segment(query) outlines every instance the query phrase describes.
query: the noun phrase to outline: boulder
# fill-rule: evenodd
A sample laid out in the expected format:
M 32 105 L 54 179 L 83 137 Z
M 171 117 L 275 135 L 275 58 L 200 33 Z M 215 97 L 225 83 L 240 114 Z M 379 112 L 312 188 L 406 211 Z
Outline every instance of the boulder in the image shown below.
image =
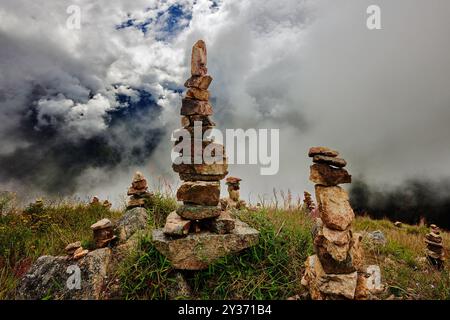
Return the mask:
M 120 242 L 124 242 L 130 238 L 136 231 L 141 230 L 147 228 L 148 222 L 148 214 L 145 208 L 134 208 L 133 209 L 126 211 L 124 215 L 117 221 L 116 226 L 114 232 L 118 237 Z
M 161 228 L 153 231 L 153 242 L 158 251 L 168 258 L 175 269 L 196 270 L 200 270 L 205 269 L 220 258 L 240 251 L 254 245 L 258 242 L 259 232 L 241 221 L 236 220 L 236 225 L 233 231 L 227 234 L 217 234 L 205 231 L 198 233 L 190 234 L 185 237 L 176 239 L 166 236 Z
M 221 208 L 217 206 L 211 206 L 191 205 L 181 205 L 176 211 L 178 215 L 185 219 L 192 220 L 199 220 L 213 218 L 219 216 L 221 212 Z
M 182 218 L 175 212 L 177 211 L 173 211 L 167 216 L 165 225 L 163 229 L 161 230 L 164 234 L 172 236 L 183 236 L 187 234 L 188 234 L 191 225 L 191 221 Z
M 184 85 L 185 87 L 190 88 L 196 88 L 204 90 L 207 90 L 209 86 L 212 81 L 212 77 L 208 75 L 203 75 L 205 76 L 193 76 L 186 81 Z
M 337 186 L 338 184 L 351 183 L 351 175 L 344 169 L 339 169 L 331 167 L 325 164 L 315 164 L 310 167 L 310 175 L 309 180 L 315 183 L 326 186 Z
M 186 116 L 193 115 L 197 115 L 208 116 L 213 114 L 213 110 L 211 105 L 206 101 L 194 100 L 196 99 L 183 98 L 182 100 L 181 115 Z
M 338 186 L 326 187 L 320 185 L 316 185 L 315 188 L 316 197 L 322 221 L 328 228 L 343 231 L 347 229 L 351 224 L 354 218 L 354 213 L 350 205 L 348 195 L 346 191 Z
M 79 260 L 70 260 L 63 256 L 42 256 L 38 258 L 29 271 L 20 281 L 17 288 L 17 299 L 38 300 L 46 298 L 80 300 L 102 299 L 102 294 L 104 290 L 104 282 L 111 259 L 111 249 L 105 248 L 92 251 Z
M 334 157 L 330 157 L 321 155 L 315 155 L 313 158 L 313 162 L 316 163 L 329 165 L 341 168 L 341 167 L 345 167 L 347 163 L 346 162 L 344 159 Z
M 378 245 L 385 245 L 387 241 L 385 236 L 383 232 L 379 230 L 374 230 L 376 231 L 369 232 L 367 233 L 367 237 L 371 243 Z
M 182 201 L 186 203 L 198 205 L 209 206 L 217 206 L 219 202 L 220 198 L 220 182 L 203 182 L 205 181 L 192 182 L 188 182 L 184 182 L 179 188 L 177 192 L 177 200 Z
M 320 147 L 311 147 L 309 150 L 308 155 L 309 157 L 313 157 L 317 155 L 321 155 L 331 157 L 337 157 L 339 154 L 339 152 L 326 147 L 318 146 Z

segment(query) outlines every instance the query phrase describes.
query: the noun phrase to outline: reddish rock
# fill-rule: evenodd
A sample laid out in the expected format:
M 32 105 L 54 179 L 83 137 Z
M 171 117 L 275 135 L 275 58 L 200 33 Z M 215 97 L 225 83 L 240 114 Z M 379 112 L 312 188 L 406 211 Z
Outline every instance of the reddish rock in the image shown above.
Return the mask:
M 344 231 L 344 230 L 348 229 L 354 218 L 354 213 L 350 205 L 347 192 L 340 187 L 335 186 L 331 187 L 327 187 L 316 184 L 315 189 L 316 197 L 322 221 L 327 227 L 331 229 Z
M 196 88 L 189 88 L 187 92 L 186 93 L 186 97 L 188 98 L 195 99 L 203 101 L 208 101 L 209 99 L 209 91 Z
M 211 105 L 207 101 L 203 101 L 186 98 L 183 98 L 182 100 L 181 115 L 186 116 L 195 115 L 199 115 L 208 116 L 213 114 L 213 110 Z
M 344 159 L 341 158 L 331 157 L 320 155 L 315 155 L 313 158 L 313 162 L 316 163 L 330 165 L 341 168 L 341 167 L 345 167 L 347 163 Z
M 203 75 L 205 76 L 193 76 L 186 81 L 184 85 L 185 87 L 190 88 L 196 88 L 204 90 L 207 90 L 209 86 L 212 81 L 212 77 L 208 75 Z
M 339 169 L 331 167 L 325 164 L 315 164 L 310 167 L 310 175 L 309 180 L 315 183 L 326 186 L 335 186 L 339 184 L 351 183 L 351 175 L 344 169 Z
M 194 127 L 196 121 L 197 122 L 201 122 L 201 126 L 212 127 L 216 125 L 211 119 L 209 116 L 197 115 L 192 115 L 190 116 L 183 116 L 182 119 L 182 126 L 185 127 Z
M 203 76 L 207 74 L 207 56 L 206 45 L 204 41 L 200 40 L 196 42 L 192 48 L 191 63 L 191 74 L 194 76 Z
M 210 206 L 217 206 L 219 202 L 220 198 L 220 183 L 216 182 L 208 182 L 200 181 L 198 182 L 184 182 L 180 187 L 177 192 L 177 200 L 182 201 L 185 203 L 192 204 Z
M 308 155 L 309 157 L 313 157 L 316 155 L 322 155 L 332 157 L 337 157 L 339 154 L 339 152 L 326 147 L 318 146 L 320 147 L 311 147 L 309 150 Z

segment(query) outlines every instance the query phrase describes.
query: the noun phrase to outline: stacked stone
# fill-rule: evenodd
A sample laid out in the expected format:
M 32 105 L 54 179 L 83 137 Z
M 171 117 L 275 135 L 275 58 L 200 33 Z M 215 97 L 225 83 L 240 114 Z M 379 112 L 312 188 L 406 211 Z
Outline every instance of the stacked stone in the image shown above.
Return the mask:
M 152 193 L 148 192 L 148 186 L 147 181 L 141 172 L 138 171 L 134 174 L 131 187 L 128 190 L 127 195 L 130 196 L 127 206 L 127 211 L 136 207 L 146 207 L 150 205 L 153 195 Z
M 89 253 L 89 250 L 83 248 L 80 241 L 77 241 L 66 246 L 65 250 L 67 254 L 68 258 L 68 259 L 72 259 L 76 260 L 80 259 L 85 256 Z
M 242 179 L 235 177 L 227 177 L 226 182 L 228 189 L 229 197 L 221 200 L 221 205 L 223 210 L 230 209 L 236 209 L 240 210 L 246 208 L 246 203 L 245 201 L 240 199 L 240 181 L 242 181 Z
M 90 226 L 93 232 L 94 243 L 95 243 L 96 248 L 102 248 L 107 246 L 111 243 L 117 238 L 114 234 L 113 227 L 113 225 L 109 219 L 104 218 Z
M 306 191 L 304 191 L 304 199 L 303 201 L 305 209 L 310 213 L 315 209 L 315 205 L 313 201 L 310 193 Z
M 315 183 L 315 193 L 318 206 L 319 216 L 316 220 L 313 230 L 314 248 L 316 254 L 308 258 L 306 262 L 306 270 L 302 282 L 309 290 L 312 299 L 353 299 L 362 296 L 357 290 L 358 281 L 365 281 L 364 275 L 362 251 L 360 245 L 361 235 L 352 232 L 351 225 L 354 218 L 354 213 L 350 205 L 347 192 L 337 185 L 351 182 L 351 175 L 344 169 L 346 161 L 338 157 L 338 152 L 325 147 L 314 147 L 309 150 L 309 156 L 313 158 L 314 163 L 310 168 L 310 180 Z M 359 287 L 365 288 L 366 286 L 360 284 Z
M 426 251 L 427 257 L 429 262 L 439 270 L 443 268 L 445 260 L 444 253 L 443 241 L 439 228 L 435 224 L 430 225 L 431 232 L 426 235 L 425 243 L 427 248 Z
M 226 229 L 220 228 L 221 232 L 230 232 L 234 227 L 234 223 L 226 217 L 221 217 L 222 211 L 218 205 L 220 200 L 220 180 L 224 178 L 227 173 L 227 164 L 223 145 L 216 143 L 210 139 L 203 138 L 203 134 L 207 129 L 212 129 L 215 125 L 210 116 L 214 113 L 209 101 L 209 93 L 208 88 L 213 78 L 208 75 L 206 65 L 207 61 L 206 44 L 200 39 L 192 48 L 191 71 L 191 78 L 186 81 L 185 85 L 188 89 L 186 95 L 182 100 L 181 112 L 183 129 L 189 132 L 191 139 L 191 163 L 173 164 L 173 170 L 180 174 L 180 179 L 184 181 L 177 191 L 176 198 L 184 204 L 168 216 L 164 230 L 164 234 L 178 236 L 185 235 L 191 232 L 199 232 L 203 230 L 211 231 L 217 229 L 217 219 L 223 218 L 227 220 Z M 205 149 L 214 150 L 213 156 L 221 157 L 222 161 L 214 163 L 206 163 L 202 156 Z M 201 125 L 201 137 L 194 136 L 194 124 Z M 175 147 L 183 141 L 175 142 Z M 183 149 L 180 149 L 180 156 L 182 156 Z

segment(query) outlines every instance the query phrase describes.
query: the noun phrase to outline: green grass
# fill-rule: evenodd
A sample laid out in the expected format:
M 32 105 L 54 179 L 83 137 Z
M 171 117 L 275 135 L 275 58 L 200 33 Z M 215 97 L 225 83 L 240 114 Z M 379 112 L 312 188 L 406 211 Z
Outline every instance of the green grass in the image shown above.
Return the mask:
M 40 255 L 59 255 L 64 254 L 64 248 L 69 243 L 80 240 L 88 248 L 92 247 L 92 232 L 89 226 L 103 218 L 117 219 L 122 215 L 122 211 L 108 210 L 100 206 L 93 206 L 83 203 L 68 201 L 58 201 L 60 202 L 45 203 L 43 207 L 32 205 L 24 208 L 23 212 L 15 212 L 0 217 L 0 299 L 10 298 L 17 284 L 17 280 Z
M 120 262 L 115 275 L 120 282 L 120 299 L 286 299 L 291 296 L 304 293 L 304 289 L 300 284 L 306 257 L 313 253 L 312 241 L 310 233 L 312 222 L 297 206 L 280 208 L 264 207 L 235 213 L 239 218 L 260 231 L 260 238 L 258 244 L 237 254 L 227 256 L 213 264 L 206 270 L 195 272 L 181 272 L 191 290 L 191 296 L 182 295 L 177 288 L 180 281 L 180 272 L 172 268 L 169 261 L 156 250 L 151 241 L 151 230 L 163 226 L 166 216 L 178 206 L 174 198 L 156 193 L 149 210 L 149 229 L 141 236 L 137 249 L 133 251 Z M 40 255 L 64 255 L 64 246 L 79 239 L 86 248 L 92 247 L 91 224 L 106 217 L 116 221 L 123 212 L 72 201 L 46 202 L 43 207 L 30 206 L 20 209 L 6 201 L 0 202 L 8 214 L 0 216 L 0 299 L 13 298 L 18 280 Z M 386 298 L 392 295 L 400 299 L 450 299 L 450 275 L 448 262 L 444 271 L 437 271 L 423 261 L 425 247 L 424 237 L 428 230 L 425 226 L 404 225 L 400 228 L 395 227 L 392 222 L 385 220 L 373 220 L 367 217 L 356 217 L 353 227 L 355 231 L 383 231 L 388 242 L 383 246 L 363 241 L 367 264 L 378 264 L 381 268 L 383 282 L 387 288 L 380 298 Z M 449 257 L 450 233 L 443 232 L 444 246 Z
M 194 294 L 188 298 L 197 299 L 285 299 L 301 291 L 300 281 L 303 271 L 303 262 L 312 252 L 311 236 L 308 228 L 297 228 L 283 227 L 266 218 L 270 216 L 285 217 L 284 221 L 303 215 L 300 211 L 280 212 L 269 212 L 265 209 L 257 212 L 240 212 L 240 218 L 259 230 L 260 234 L 259 244 L 238 254 L 227 256 L 213 264 L 206 270 L 195 272 L 184 272 L 184 277 Z M 150 235 L 141 240 L 139 249 L 125 261 L 121 268 L 119 277 L 125 299 L 152 299 L 187 298 L 182 296 L 177 297 L 171 294 L 177 281 L 177 271 L 171 268 L 170 263 L 152 246 Z

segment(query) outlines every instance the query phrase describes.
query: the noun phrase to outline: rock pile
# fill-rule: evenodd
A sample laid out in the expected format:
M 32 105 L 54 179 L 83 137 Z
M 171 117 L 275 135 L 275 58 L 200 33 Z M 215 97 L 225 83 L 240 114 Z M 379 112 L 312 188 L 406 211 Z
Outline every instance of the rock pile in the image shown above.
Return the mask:
M 240 192 L 239 194 L 240 186 L 240 181 L 242 181 L 242 179 L 235 177 L 229 177 L 226 179 L 226 183 L 228 187 L 227 189 L 229 194 L 229 198 L 221 199 L 221 204 L 222 210 L 231 209 L 236 209 L 240 210 L 246 208 L 246 203 L 245 201 L 240 199 Z
M 306 191 L 304 191 L 304 198 L 303 202 L 304 204 L 304 208 L 310 213 L 314 211 L 315 210 L 315 206 L 314 201 L 313 201 L 310 193 Z
M 179 152 L 180 158 L 191 161 L 175 161 L 171 168 L 180 175 L 180 179 L 184 181 L 177 191 L 177 200 L 184 202 L 177 210 L 169 214 L 163 229 L 155 230 L 153 234 L 154 243 L 158 250 L 170 259 L 175 268 L 196 270 L 206 268 L 211 261 L 229 253 L 239 251 L 255 243 L 258 238 L 258 232 L 234 218 L 219 206 L 220 196 L 220 180 L 226 176 L 228 167 L 223 145 L 203 136 L 199 137 L 195 134 L 199 130 L 202 134 L 216 125 L 209 117 L 214 113 L 209 100 L 209 93 L 208 88 L 212 80 L 211 76 L 207 75 L 207 61 L 206 46 L 203 40 L 198 40 L 192 48 L 191 69 L 191 76 L 184 85 L 188 88 L 186 95 L 182 100 L 181 112 L 183 131 L 190 139 L 189 144 L 179 138 L 175 143 L 174 150 Z M 213 161 L 205 161 L 204 154 L 213 157 Z
M 302 280 L 302 284 L 308 287 L 312 299 L 363 299 L 368 297 L 368 291 L 366 283 L 366 272 L 364 268 L 363 253 L 360 245 L 361 235 L 352 232 L 351 225 L 354 218 L 354 213 L 350 205 L 347 192 L 337 185 L 351 182 L 351 175 L 344 169 L 346 161 L 338 157 L 338 152 L 325 147 L 314 147 L 309 150 L 309 156 L 313 158 L 314 163 L 310 168 L 310 180 L 315 183 L 315 193 L 318 206 L 319 218 L 316 219 L 313 234 L 315 255 L 307 257 L 305 274 Z
M 109 219 L 104 218 L 90 226 L 93 231 L 93 235 L 96 248 L 103 248 L 107 246 L 117 238 L 115 237 L 113 229 L 113 225 Z
M 431 232 L 426 235 L 425 242 L 427 247 L 426 252 L 428 260 L 432 265 L 437 267 L 439 270 L 443 268 L 445 260 L 444 254 L 443 241 L 439 228 L 435 224 L 430 225 Z
M 148 186 L 147 181 L 141 172 L 138 171 L 134 174 L 131 186 L 128 190 L 127 195 L 130 196 L 127 206 L 127 210 L 129 210 L 138 207 L 142 207 L 146 208 L 152 205 L 153 194 L 148 191 Z
M 80 259 L 85 256 L 89 253 L 89 250 L 83 248 L 80 241 L 77 241 L 66 246 L 65 250 L 69 259 L 73 259 L 76 260 Z
M 105 201 L 101 202 L 98 196 L 94 196 L 91 200 L 89 204 L 89 205 L 94 206 L 102 206 L 107 209 L 109 210 L 112 206 L 112 202 L 111 204 L 108 200 L 103 200 Z

